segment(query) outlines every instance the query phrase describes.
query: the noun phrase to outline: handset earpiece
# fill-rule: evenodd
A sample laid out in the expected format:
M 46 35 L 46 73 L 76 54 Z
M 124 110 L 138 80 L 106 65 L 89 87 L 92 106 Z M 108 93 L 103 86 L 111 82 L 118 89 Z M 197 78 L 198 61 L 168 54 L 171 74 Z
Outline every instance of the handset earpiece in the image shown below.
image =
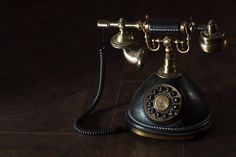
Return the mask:
M 113 47 L 117 49 L 121 49 L 125 58 L 128 62 L 128 63 L 136 65 L 139 69 L 141 69 L 143 64 L 143 61 L 145 53 L 144 49 L 139 47 L 139 41 L 140 39 L 137 34 L 132 33 L 125 30 L 120 30 L 120 32 L 119 32 L 111 38 L 110 42 Z
M 225 38 L 225 33 L 220 32 L 217 27 L 216 22 L 215 24 L 214 20 L 210 20 L 207 25 L 205 30 L 201 31 L 200 34 L 199 41 L 201 49 L 205 52 L 209 53 L 219 51 L 224 47 L 226 47 L 227 43 L 226 36 Z
M 112 37 L 110 41 L 111 45 L 115 48 L 117 49 L 121 49 L 125 58 L 128 62 L 128 63 L 136 65 L 139 69 L 141 69 L 143 64 L 143 61 L 145 53 L 144 49 L 141 47 L 139 47 L 140 37 L 136 34 L 126 30 L 124 27 L 125 21 L 121 18 L 119 21 L 119 26 L 118 24 L 119 30 L 119 32 Z

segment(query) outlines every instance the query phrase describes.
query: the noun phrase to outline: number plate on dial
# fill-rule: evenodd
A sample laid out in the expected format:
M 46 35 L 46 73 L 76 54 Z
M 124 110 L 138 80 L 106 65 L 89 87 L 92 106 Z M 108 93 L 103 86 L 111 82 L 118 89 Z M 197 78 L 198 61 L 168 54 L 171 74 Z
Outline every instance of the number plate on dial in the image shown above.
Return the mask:
M 181 110 L 182 106 L 182 97 L 179 91 L 174 87 L 168 84 L 159 84 L 155 86 L 154 86 L 148 90 L 144 97 L 143 103 L 145 112 L 148 116 L 148 117 L 157 122 L 167 122 L 171 120 L 172 120 L 178 116 Z

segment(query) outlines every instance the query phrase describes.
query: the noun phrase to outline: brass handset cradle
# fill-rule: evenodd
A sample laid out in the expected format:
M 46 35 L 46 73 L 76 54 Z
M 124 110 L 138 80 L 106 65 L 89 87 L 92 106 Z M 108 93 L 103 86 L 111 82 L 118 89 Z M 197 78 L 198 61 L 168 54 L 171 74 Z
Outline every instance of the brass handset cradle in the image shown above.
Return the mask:
M 204 52 L 209 53 L 221 50 L 227 44 L 226 40 L 225 33 L 220 32 L 214 20 L 210 20 L 206 25 L 201 25 L 197 24 L 191 19 L 189 22 L 172 19 L 152 19 L 147 16 L 144 20 L 140 20 L 136 22 L 128 22 L 121 18 L 116 22 L 112 22 L 104 20 L 99 20 L 96 25 L 100 28 L 118 28 L 119 32 L 112 37 L 110 41 L 111 45 L 117 49 L 121 49 L 126 60 L 131 63 L 142 69 L 144 57 L 147 51 L 158 52 L 163 45 L 165 55 L 164 60 L 164 64 L 146 80 L 142 84 L 137 90 L 131 101 L 130 107 L 126 114 L 127 125 L 108 130 L 98 131 L 84 129 L 79 126 L 79 122 L 89 113 L 90 113 L 98 102 L 102 90 L 98 90 L 99 98 L 95 99 L 91 105 L 75 123 L 76 130 L 83 134 L 96 135 L 111 133 L 121 131 L 130 130 L 136 134 L 143 136 L 152 138 L 171 139 L 189 139 L 206 130 L 210 127 L 213 121 L 213 116 L 206 102 L 204 95 L 195 83 L 175 65 L 173 54 L 174 49 L 181 54 L 190 52 L 191 42 L 191 37 L 193 32 L 200 32 L 199 43 L 201 48 Z M 100 56 L 100 67 L 104 67 L 103 62 L 103 58 Z M 103 84 L 103 79 L 101 76 L 99 85 Z M 142 40 L 146 46 L 142 48 Z M 100 68 L 102 74 L 104 70 Z M 101 56 L 102 51 L 99 52 Z

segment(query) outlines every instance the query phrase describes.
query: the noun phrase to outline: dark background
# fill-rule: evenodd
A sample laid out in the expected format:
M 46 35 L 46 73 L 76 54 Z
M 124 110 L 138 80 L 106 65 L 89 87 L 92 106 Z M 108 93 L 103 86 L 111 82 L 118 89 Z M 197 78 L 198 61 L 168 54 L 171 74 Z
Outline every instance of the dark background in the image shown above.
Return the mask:
M 138 157 L 159 156 L 163 157 L 198 156 L 216 157 L 220 156 L 229 157 L 236 156 L 236 129 L 235 125 L 236 115 L 236 101 L 235 93 L 236 63 L 235 45 L 236 34 L 235 30 L 236 24 L 236 2 L 232 0 L 203 0 L 193 1 L 181 0 L 177 1 L 163 0 L 145 0 L 96 1 L 60 0 L 55 1 L 49 0 L 23 0 L 15 2 L 9 1 L 0 3 L 0 156 L 5 157 L 65 157 L 83 157 L 92 156 L 107 157 L 111 156 L 118 157 Z M 98 55 L 96 51 L 99 47 L 101 32 L 96 26 L 97 19 L 106 19 L 116 21 L 120 17 L 124 17 L 128 20 L 133 21 L 143 18 L 145 14 L 158 18 L 179 18 L 185 20 L 192 16 L 197 21 L 206 23 L 211 18 L 215 19 L 226 33 L 229 41 L 229 47 L 220 53 L 208 54 L 201 52 L 198 43 L 198 38 L 194 38 L 191 52 L 184 55 L 176 55 L 176 63 L 194 79 L 204 92 L 211 107 L 215 113 L 215 124 L 206 136 L 193 141 L 164 141 L 148 139 L 128 133 L 96 137 L 90 137 L 76 134 L 72 126 L 73 121 L 90 101 L 96 91 L 98 78 Z M 130 99 L 140 83 L 144 80 L 162 64 L 162 54 L 148 53 L 148 59 L 143 71 L 139 71 L 133 66 L 126 63 L 120 51 L 113 49 L 109 44 L 109 39 L 117 30 L 110 30 L 106 32 L 107 39 L 107 69 L 105 90 L 101 102 L 98 107 L 85 122 L 83 126 L 92 127 L 110 127 L 119 125 L 124 119 L 124 113 L 128 108 Z

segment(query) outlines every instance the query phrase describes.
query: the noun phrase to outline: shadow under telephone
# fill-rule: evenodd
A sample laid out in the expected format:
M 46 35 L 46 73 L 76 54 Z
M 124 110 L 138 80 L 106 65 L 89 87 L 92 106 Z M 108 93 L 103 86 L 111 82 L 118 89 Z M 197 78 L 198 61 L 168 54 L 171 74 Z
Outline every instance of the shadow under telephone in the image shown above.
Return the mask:
M 191 139 L 209 128 L 213 122 L 213 116 L 211 111 L 208 106 L 204 96 L 199 87 L 184 73 L 176 67 L 173 56 L 173 51 L 174 47 L 178 52 L 183 53 L 189 52 L 191 43 L 191 36 L 193 32 L 200 32 L 199 42 L 202 50 L 208 53 L 218 51 L 226 46 L 226 38 L 224 33 L 220 32 L 215 22 L 211 20 L 205 25 L 196 24 L 193 20 L 189 22 L 172 19 L 152 19 L 146 16 L 146 19 L 135 22 L 127 22 L 121 18 L 116 22 L 111 22 L 104 20 L 99 20 L 96 25 L 101 28 L 118 28 L 119 32 L 111 38 L 110 42 L 113 47 L 117 49 L 121 49 L 126 60 L 130 63 L 142 68 L 144 58 L 146 50 L 156 52 L 163 46 L 165 55 L 163 66 L 146 79 L 137 90 L 131 101 L 129 109 L 126 114 L 126 119 L 127 123 L 115 128 L 85 129 L 80 126 L 80 122 L 85 119 L 88 114 L 92 111 L 98 103 L 101 97 L 104 84 L 104 49 L 99 49 L 100 59 L 100 71 L 98 88 L 97 93 L 89 106 L 82 112 L 74 123 L 74 127 L 79 133 L 87 135 L 105 135 L 129 130 L 138 135 L 151 138 L 180 140 L 185 139 Z M 141 41 L 145 41 L 146 49 L 141 47 Z

